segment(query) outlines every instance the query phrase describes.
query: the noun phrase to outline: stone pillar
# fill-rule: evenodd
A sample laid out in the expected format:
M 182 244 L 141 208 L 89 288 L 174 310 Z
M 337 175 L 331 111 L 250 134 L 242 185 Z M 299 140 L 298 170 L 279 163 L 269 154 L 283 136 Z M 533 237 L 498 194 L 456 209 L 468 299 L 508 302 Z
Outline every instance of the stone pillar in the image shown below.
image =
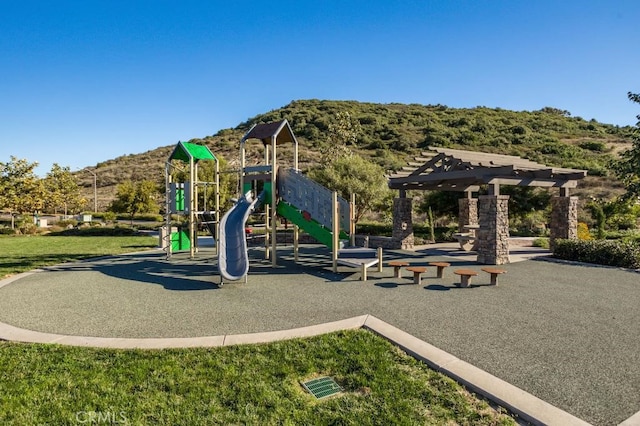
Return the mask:
M 394 246 L 401 249 L 414 249 L 414 239 L 412 219 L 412 199 L 403 197 L 404 198 L 394 198 L 393 209 L 393 230 L 392 237 L 394 242 Z
M 551 198 L 552 213 L 551 211 L 550 236 L 550 249 L 553 251 L 556 239 L 577 239 L 578 209 L 578 197 L 560 196 L 555 196 Z
M 480 227 L 477 233 L 477 260 L 479 263 L 497 265 L 509 263 L 509 229 L 508 206 L 509 196 L 503 195 L 484 195 L 479 197 L 479 223 Z
M 478 199 L 474 198 L 460 198 L 458 201 L 459 206 L 458 225 L 458 233 L 469 232 L 464 229 L 465 225 L 478 225 Z

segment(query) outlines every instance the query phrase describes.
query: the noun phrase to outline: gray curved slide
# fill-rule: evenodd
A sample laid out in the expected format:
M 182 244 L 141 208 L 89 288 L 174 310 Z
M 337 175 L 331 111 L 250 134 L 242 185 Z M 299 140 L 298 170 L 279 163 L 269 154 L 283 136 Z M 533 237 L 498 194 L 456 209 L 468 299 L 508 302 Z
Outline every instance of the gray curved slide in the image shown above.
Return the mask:
M 222 218 L 220 224 L 218 267 L 222 281 L 236 281 L 241 279 L 248 273 L 249 265 L 245 229 L 245 225 L 249 215 L 258 207 L 262 204 L 265 195 L 264 191 L 253 201 L 250 192 L 242 197 Z

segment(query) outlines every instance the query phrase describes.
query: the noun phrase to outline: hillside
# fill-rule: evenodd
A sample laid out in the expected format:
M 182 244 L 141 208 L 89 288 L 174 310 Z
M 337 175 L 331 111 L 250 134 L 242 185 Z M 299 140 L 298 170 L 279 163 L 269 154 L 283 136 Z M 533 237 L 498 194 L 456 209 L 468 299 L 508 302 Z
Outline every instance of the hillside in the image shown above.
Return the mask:
M 362 155 L 372 159 L 389 170 L 397 170 L 429 146 L 436 146 L 521 156 L 548 165 L 589 170 L 589 178 L 580 184 L 579 191 L 588 196 L 607 197 L 622 190 L 620 186 L 610 174 L 607 164 L 621 151 L 630 146 L 632 126 L 621 127 L 570 116 L 569 112 L 547 107 L 537 111 L 515 111 L 482 107 L 457 109 L 441 105 L 395 104 L 379 104 L 348 101 L 298 100 L 280 108 L 254 117 L 232 129 L 222 129 L 215 134 L 190 141 L 205 144 L 218 156 L 234 164 L 238 163 L 240 138 L 253 124 L 287 119 L 298 139 L 300 167 L 305 171 L 318 163 L 321 149 L 328 144 L 329 126 L 338 113 L 348 113 L 360 130 L 358 140 L 352 148 Z M 99 204 L 103 209 L 113 197 L 116 185 L 125 180 L 152 179 L 163 183 L 164 164 L 175 144 L 138 154 L 132 154 L 105 161 L 96 165 Z M 88 173 L 78 173 L 87 198 L 92 198 L 93 179 Z M 262 157 L 261 151 L 256 144 L 254 150 L 248 149 L 248 162 Z M 282 147 L 278 158 L 290 158 L 289 147 Z

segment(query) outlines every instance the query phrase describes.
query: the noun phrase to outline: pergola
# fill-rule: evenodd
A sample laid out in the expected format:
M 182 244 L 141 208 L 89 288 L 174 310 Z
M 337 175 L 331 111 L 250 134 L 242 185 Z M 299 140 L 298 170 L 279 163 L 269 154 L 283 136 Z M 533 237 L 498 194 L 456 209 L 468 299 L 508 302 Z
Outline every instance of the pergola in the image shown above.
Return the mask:
M 466 194 L 459 202 L 459 227 L 480 225 L 476 233 L 478 262 L 489 264 L 509 263 L 508 246 L 508 196 L 500 195 L 500 185 L 508 185 L 559 188 L 559 195 L 552 198 L 551 239 L 562 238 L 575 238 L 577 231 L 577 197 L 569 197 L 569 189 L 577 187 L 577 181 L 588 173 L 584 170 L 551 167 L 516 156 L 493 154 L 434 147 L 430 147 L 428 151 L 423 153 L 400 172 L 389 177 L 389 188 L 399 190 L 400 196 L 394 200 L 394 239 L 399 242 L 400 247 L 407 248 L 413 245 L 413 237 L 411 211 L 411 200 L 406 197 L 406 190 L 437 190 L 462 192 Z M 486 186 L 487 194 L 475 198 L 471 195 Z

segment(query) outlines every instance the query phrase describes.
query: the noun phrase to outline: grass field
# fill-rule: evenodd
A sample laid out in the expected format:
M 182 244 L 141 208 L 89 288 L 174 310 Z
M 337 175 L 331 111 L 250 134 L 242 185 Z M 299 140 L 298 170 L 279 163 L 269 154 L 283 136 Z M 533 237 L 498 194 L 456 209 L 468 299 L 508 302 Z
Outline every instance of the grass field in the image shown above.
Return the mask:
M 223 424 L 275 425 L 286 424 L 384 425 L 443 424 L 479 425 L 515 424 L 514 420 L 501 410 L 495 410 L 447 377 L 430 369 L 371 332 L 359 330 L 267 344 L 209 348 L 150 350 L 115 350 L 18 343 L 0 341 L 0 424 L 18 425 L 33 424 L 155 424 L 178 425 Z M 155 247 L 158 239 L 147 237 L 105 237 L 22 236 L 18 237 L 0 237 L 0 277 L 48 265 L 90 257 L 134 251 Z M 317 401 L 303 389 L 299 382 L 323 375 L 332 376 L 344 390 L 340 395 Z
M 0 236 L 0 278 L 41 267 L 76 260 L 105 255 L 126 253 L 158 247 L 158 238 L 135 236 L 116 236 L 94 237 L 33 235 L 35 236 Z
M 360 330 L 334 333 L 318 337 L 257 345 L 244 345 L 218 348 L 150 350 L 112 350 L 1 342 L 0 347 L 0 424 L 79 424 L 90 418 L 109 418 L 109 423 L 187 425 L 214 424 L 240 424 L 263 425 L 289 424 L 400 425 L 428 424 L 497 425 L 515 424 L 512 418 L 492 408 L 445 376 L 430 369 L 371 332 Z M 302 388 L 300 381 L 323 375 L 332 376 L 344 391 L 336 396 L 317 400 Z

